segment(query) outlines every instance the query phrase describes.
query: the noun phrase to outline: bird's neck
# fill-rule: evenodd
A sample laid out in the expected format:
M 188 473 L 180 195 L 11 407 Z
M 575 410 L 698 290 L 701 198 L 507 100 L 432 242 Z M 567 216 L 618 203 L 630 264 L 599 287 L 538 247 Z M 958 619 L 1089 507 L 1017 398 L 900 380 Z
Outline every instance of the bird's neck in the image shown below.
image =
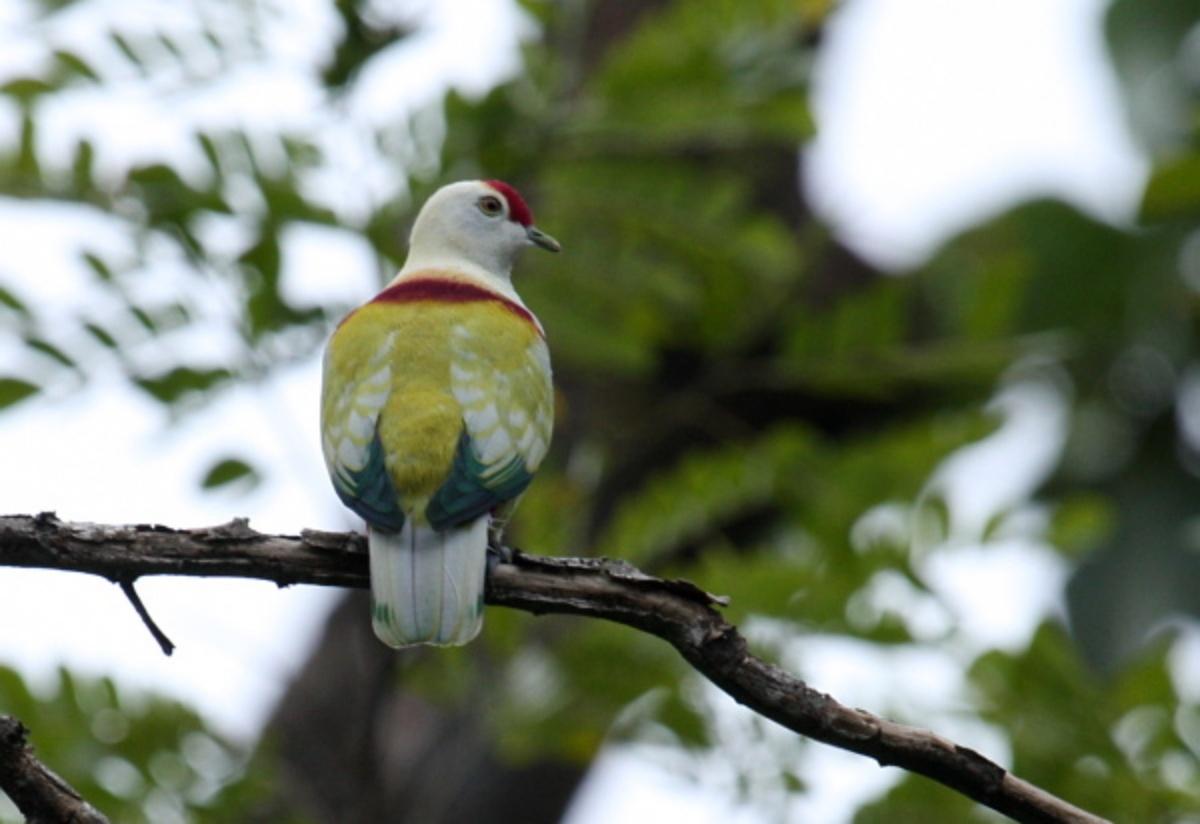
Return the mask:
M 421 278 L 428 278 L 464 281 L 495 293 L 523 307 L 524 304 L 512 285 L 510 270 L 494 271 L 458 256 L 441 254 L 419 254 L 414 251 L 410 253 L 404 265 L 388 285 L 393 286 L 403 281 Z

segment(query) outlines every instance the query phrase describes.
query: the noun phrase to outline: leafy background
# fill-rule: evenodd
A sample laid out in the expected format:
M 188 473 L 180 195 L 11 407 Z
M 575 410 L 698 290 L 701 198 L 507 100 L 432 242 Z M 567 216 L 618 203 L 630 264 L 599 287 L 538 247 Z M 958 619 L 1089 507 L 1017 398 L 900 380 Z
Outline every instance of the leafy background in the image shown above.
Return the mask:
M 29 5 L 27 61 L 0 88 L 11 131 L 0 144 L 0 182 L 9 232 L 69 214 L 87 228 L 70 253 L 89 274 L 88 299 L 31 300 L 21 260 L 0 263 L 0 313 L 16 353 L 0 383 L 5 418 L 114 381 L 154 402 L 177 434 L 238 393 L 265 402 L 274 383 L 315 358 L 333 322 L 398 266 L 412 209 L 445 180 L 492 175 L 517 183 L 570 256 L 524 260 L 520 288 L 549 331 L 560 398 L 554 453 L 525 500 L 511 538 L 531 552 L 612 554 L 734 597 L 729 612 L 764 650 L 821 687 L 893 717 L 934 728 L 1003 759 L 1024 777 L 1116 821 L 1200 821 L 1200 706 L 1180 667 L 1200 598 L 1196 472 L 1200 433 L 1195 331 L 1200 265 L 1196 2 L 1116 0 L 1106 14 L 1107 51 L 1123 87 L 1130 123 L 1153 166 L 1135 224 L 1114 227 L 1055 199 L 1032 200 L 980 221 L 901 274 L 885 272 L 849 251 L 812 212 L 797 181 L 797 151 L 818 129 L 808 95 L 833 3 L 764 1 L 527 4 L 512 28 L 524 39 L 517 65 L 481 56 L 447 93 L 421 79 L 436 15 L 364 2 L 310 3 L 321 36 L 288 44 L 290 13 L 272 3 L 217 1 L 171 8 L 69 3 Z M 117 821 L 557 821 L 605 748 L 629 744 L 671 772 L 717 787 L 766 820 L 786 820 L 822 781 L 809 746 L 723 704 L 664 645 L 611 626 L 491 610 L 483 639 L 462 651 L 391 655 L 370 640 L 362 599 L 351 595 L 334 607 L 305 664 L 290 676 L 259 738 L 229 737 L 179 702 L 71 671 L 39 685 L 0 669 L 0 707 L 27 722 L 42 756 Z M 927 780 L 877 770 L 856 792 L 855 822 L 996 819 Z M 232 514 L 276 473 L 313 470 L 294 439 L 280 460 L 233 439 L 214 442 L 192 478 Z M 946 585 L 967 568 L 986 573 L 976 597 L 1029 600 L 1039 623 L 1016 643 L 972 633 L 973 598 Z M 294 282 L 296 256 L 324 254 L 354 282 L 307 296 Z M 304 412 L 276 399 L 268 418 L 301 434 Z M 150 102 L 162 120 L 123 121 L 128 101 Z M 292 501 L 283 530 L 309 526 L 309 502 Z M 819 665 L 833 647 L 855 664 L 840 674 Z M 114 129 L 143 149 L 133 160 L 115 151 Z M 264 89 L 280 97 L 270 119 L 255 113 Z M 293 79 L 269 83 L 280 59 Z

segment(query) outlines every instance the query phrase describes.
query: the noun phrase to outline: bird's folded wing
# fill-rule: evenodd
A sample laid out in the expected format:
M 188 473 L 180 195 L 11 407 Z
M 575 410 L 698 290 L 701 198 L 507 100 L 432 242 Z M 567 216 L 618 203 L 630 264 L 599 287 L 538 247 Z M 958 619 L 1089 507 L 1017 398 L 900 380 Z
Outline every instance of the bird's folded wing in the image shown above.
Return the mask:
M 548 450 L 553 422 L 553 395 L 548 350 L 540 335 L 536 335 L 510 354 L 496 348 L 476 351 L 468 342 L 459 347 L 451 366 L 452 392 L 463 410 L 463 429 L 449 476 L 430 501 L 424 514 L 435 528 L 445 528 L 472 520 L 516 498 L 524 491 Z
M 399 498 L 385 464 L 385 453 L 378 431 L 379 417 L 390 396 L 392 377 L 390 356 L 393 341 L 390 335 L 359 375 L 333 375 L 326 364 L 326 394 L 322 425 L 322 441 L 326 461 L 336 493 L 346 506 L 361 516 L 371 525 L 391 531 L 400 530 L 405 520 Z

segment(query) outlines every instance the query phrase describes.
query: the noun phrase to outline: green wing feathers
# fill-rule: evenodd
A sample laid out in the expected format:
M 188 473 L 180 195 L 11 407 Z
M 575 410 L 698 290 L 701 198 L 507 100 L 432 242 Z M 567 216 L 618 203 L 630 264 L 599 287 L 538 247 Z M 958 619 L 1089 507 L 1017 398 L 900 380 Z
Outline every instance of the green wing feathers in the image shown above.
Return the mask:
M 467 522 L 492 511 L 506 502 L 519 496 L 533 479 L 533 473 L 526 469 L 524 458 L 515 454 L 505 463 L 488 466 L 478 458 L 470 437 L 465 429 L 460 439 L 450 476 L 429 502 L 425 514 L 431 526 L 436 529 L 444 529 Z
M 472 345 L 475 339 L 468 328 L 456 330 L 456 356 L 451 363 L 451 383 L 454 396 L 462 408 L 463 425 L 448 478 L 431 499 L 424 513 L 433 527 L 442 528 L 464 523 L 517 498 L 526 489 L 548 449 L 553 419 L 553 399 L 548 353 L 539 335 L 518 349 L 507 353 L 494 347 L 481 351 Z
M 355 348 L 345 347 L 338 353 L 332 344 L 326 356 L 322 392 L 322 444 L 325 459 L 336 494 L 350 509 L 378 528 L 397 531 L 405 524 L 405 514 L 387 464 L 385 447 L 380 437 L 379 422 L 381 412 L 388 400 L 392 378 L 388 353 L 395 336 L 387 335 L 366 358 L 348 359 L 343 350 L 350 349 L 350 355 L 356 354 Z
M 358 470 L 340 467 L 333 473 L 333 485 L 338 496 L 345 505 L 373 526 L 390 531 L 400 531 L 406 520 L 399 497 L 387 469 L 382 443 L 377 430 L 368 445 L 365 464 Z

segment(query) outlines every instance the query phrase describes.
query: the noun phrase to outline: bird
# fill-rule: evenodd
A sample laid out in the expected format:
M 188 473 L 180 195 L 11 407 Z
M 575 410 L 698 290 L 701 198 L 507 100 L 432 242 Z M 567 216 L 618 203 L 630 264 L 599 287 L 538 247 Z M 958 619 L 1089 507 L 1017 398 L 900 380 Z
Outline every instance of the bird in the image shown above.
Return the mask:
M 531 246 L 558 253 L 561 244 L 534 224 L 531 209 L 516 189 L 500 180 L 470 180 L 443 185 L 425 202 L 411 228 L 407 258 L 395 277 L 374 298 L 349 313 L 333 331 L 322 362 L 321 437 L 324 460 L 336 495 L 367 523 L 373 630 L 381 641 L 395 649 L 420 644 L 445 646 L 466 644 L 480 632 L 489 540 L 498 545 L 499 532 L 548 451 L 553 427 L 554 403 L 550 358 L 543 327 L 512 286 L 512 268 L 521 251 Z

